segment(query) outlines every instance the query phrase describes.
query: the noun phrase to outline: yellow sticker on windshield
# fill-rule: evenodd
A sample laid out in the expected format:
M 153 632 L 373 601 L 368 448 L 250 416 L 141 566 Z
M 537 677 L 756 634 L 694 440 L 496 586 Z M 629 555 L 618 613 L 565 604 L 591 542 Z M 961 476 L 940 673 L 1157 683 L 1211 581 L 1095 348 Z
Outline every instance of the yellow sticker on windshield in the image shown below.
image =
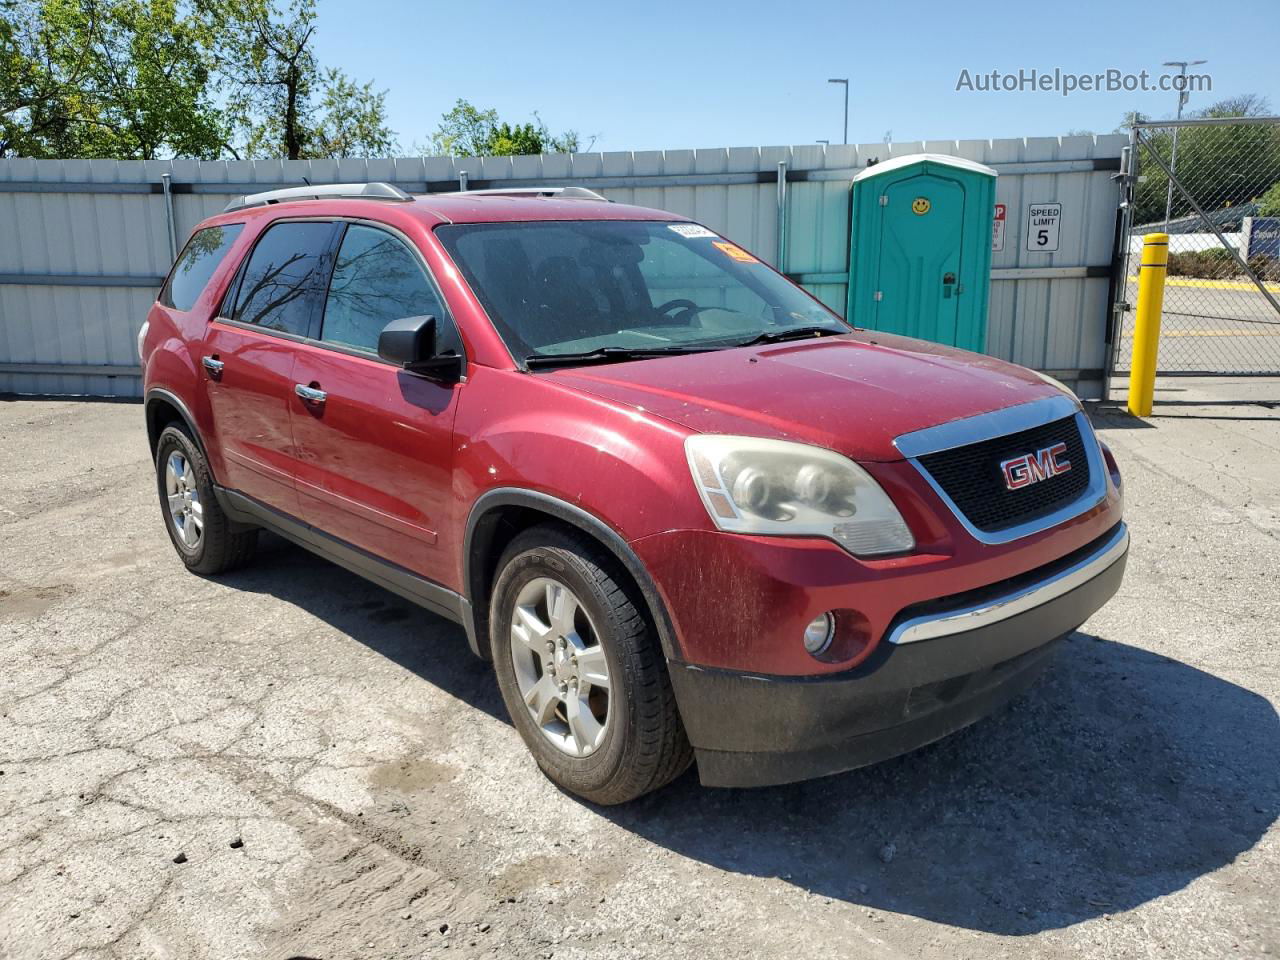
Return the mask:
M 746 263 L 755 263 L 759 262 L 753 255 L 731 243 L 724 241 L 718 241 L 713 243 L 713 245 L 735 261 Z

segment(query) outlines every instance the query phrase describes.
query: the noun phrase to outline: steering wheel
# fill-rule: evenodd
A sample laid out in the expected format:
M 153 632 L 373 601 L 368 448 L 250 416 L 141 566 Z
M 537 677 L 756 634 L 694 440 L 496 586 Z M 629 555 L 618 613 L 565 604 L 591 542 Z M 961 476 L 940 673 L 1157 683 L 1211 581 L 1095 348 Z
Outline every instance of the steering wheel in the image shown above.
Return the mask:
M 686 298 L 676 298 L 668 301 L 657 307 L 656 311 L 661 314 L 666 314 L 678 308 L 681 313 L 672 317 L 673 321 L 691 324 L 695 316 L 705 308 Z

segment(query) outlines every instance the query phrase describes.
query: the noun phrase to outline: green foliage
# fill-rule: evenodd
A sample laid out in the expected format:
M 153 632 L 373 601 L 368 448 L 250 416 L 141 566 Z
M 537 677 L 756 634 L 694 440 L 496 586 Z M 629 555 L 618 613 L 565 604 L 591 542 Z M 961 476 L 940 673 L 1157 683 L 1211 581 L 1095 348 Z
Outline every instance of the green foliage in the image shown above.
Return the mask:
M 394 149 L 394 135 L 386 123 L 385 94 L 319 64 L 313 50 L 316 14 L 314 0 L 201 0 L 0 0 L 0 156 L 75 157 L 146 159 L 169 156 L 205 158 L 232 156 L 310 158 L 385 154 Z
M 1168 254 L 1168 274 L 1172 276 L 1183 276 L 1210 279 L 1224 279 L 1232 276 L 1239 270 L 1230 251 L 1220 246 L 1198 251 L 1172 252 Z
M 458 99 L 454 107 L 442 116 L 440 125 L 426 146 L 418 148 L 419 152 L 439 155 L 470 156 L 498 156 L 575 152 L 580 148 L 579 135 L 571 130 L 559 135 L 553 135 L 538 115 L 534 113 L 534 121 L 521 125 L 500 121 L 495 109 L 480 110 L 464 99 Z
M 1276 181 L 1261 197 L 1259 203 L 1259 216 L 1280 217 L 1280 181 Z
M 226 124 L 214 104 L 211 90 L 213 22 L 195 2 L 178 0 L 2 0 L 0 22 L 0 155 L 85 156 L 149 159 L 168 154 L 208 158 L 219 155 L 226 137 Z
M 1176 178 L 1207 213 L 1253 201 L 1280 179 L 1280 124 L 1242 124 L 1180 128 L 1177 138 Z M 1169 181 L 1163 169 L 1143 149 L 1140 159 L 1141 180 L 1135 188 L 1135 224 L 1154 224 L 1163 220 Z M 1263 116 L 1269 113 L 1267 101 L 1251 95 L 1221 101 L 1195 115 L 1205 117 Z M 1166 165 L 1173 166 L 1173 129 L 1143 130 L 1145 140 Z M 1176 218 L 1193 214 L 1193 207 L 1175 185 L 1170 216 Z M 1130 124 L 1137 115 L 1130 115 L 1125 124 Z
M 372 83 L 358 84 L 339 69 L 322 69 L 312 47 L 317 26 L 315 0 L 288 0 L 287 6 L 278 6 L 271 0 L 222 0 L 230 5 L 228 38 L 224 47 L 224 73 L 229 83 L 228 112 L 243 143 L 243 156 L 300 159 L 351 156 L 373 156 L 393 151 L 396 139 L 386 122 L 385 92 L 374 91 Z
M 371 82 L 360 85 L 334 67 L 325 72 L 322 80 L 317 122 L 312 130 L 307 150 L 320 157 L 360 157 L 385 156 L 393 152 L 396 146 L 394 133 L 387 126 L 385 112 L 386 91 L 374 91 Z
M 1248 264 L 1260 280 L 1267 281 L 1280 281 L 1280 259 L 1263 254 L 1258 254 L 1249 258 Z
M 1168 254 L 1168 275 L 1173 276 L 1182 276 L 1195 278 L 1225 280 L 1242 280 L 1246 279 L 1231 251 L 1221 247 L 1215 247 L 1205 250 L 1176 253 L 1172 252 Z M 1280 261 L 1267 255 L 1257 254 L 1249 259 L 1248 265 L 1261 280 L 1280 280 Z

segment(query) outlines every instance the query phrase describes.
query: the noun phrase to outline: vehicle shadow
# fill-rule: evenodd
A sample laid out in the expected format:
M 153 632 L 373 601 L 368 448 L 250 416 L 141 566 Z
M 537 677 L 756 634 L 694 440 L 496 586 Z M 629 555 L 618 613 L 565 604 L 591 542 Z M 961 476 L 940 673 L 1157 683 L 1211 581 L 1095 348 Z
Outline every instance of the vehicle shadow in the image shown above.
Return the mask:
M 220 582 L 240 590 L 268 594 L 304 610 L 405 669 L 506 724 L 510 722 L 489 665 L 471 654 L 462 628 L 271 533 L 261 532 L 257 557 L 252 566 L 217 577 Z
M 601 811 L 613 821 L 669 849 L 726 870 L 758 876 L 778 876 L 817 895 L 1004 936 L 1030 934 L 1125 910 L 1180 889 L 1252 848 L 1280 814 L 1280 718 L 1266 698 L 1181 662 L 1099 637 L 1076 633 L 1062 646 L 1041 683 L 1004 710 L 941 742 L 893 761 L 819 781 L 768 789 L 727 791 L 701 789 L 692 777 L 627 807 Z
M 728 872 L 779 878 L 824 897 L 994 934 L 1026 935 L 1129 909 L 1180 889 L 1249 851 L 1280 815 L 1280 717 L 1265 697 L 1179 661 L 1101 637 L 1078 633 L 1066 640 L 1039 685 L 997 714 L 941 742 L 896 760 L 818 781 L 751 791 L 701 788 L 693 771 L 663 790 L 621 807 L 595 809 L 615 824 L 669 850 Z M 435 686 L 502 721 L 509 723 L 489 667 L 470 655 L 461 629 L 272 536 L 263 536 L 264 562 L 220 579 L 241 589 L 269 593 L 300 607 Z

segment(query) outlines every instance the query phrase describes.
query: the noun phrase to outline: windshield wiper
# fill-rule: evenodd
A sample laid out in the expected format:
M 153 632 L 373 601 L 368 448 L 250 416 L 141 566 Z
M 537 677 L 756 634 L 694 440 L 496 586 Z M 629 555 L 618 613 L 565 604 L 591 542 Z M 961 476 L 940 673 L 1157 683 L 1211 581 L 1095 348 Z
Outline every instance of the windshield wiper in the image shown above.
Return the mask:
M 525 365 L 530 368 L 542 368 L 616 362 L 705 352 L 720 348 L 715 346 L 677 347 L 627 347 L 607 346 L 588 351 L 558 354 L 533 354 L 525 358 Z
M 837 329 L 826 326 L 811 325 L 777 330 L 766 331 L 749 340 L 734 345 L 740 347 L 767 344 L 827 335 L 836 335 L 850 332 L 847 330 Z

